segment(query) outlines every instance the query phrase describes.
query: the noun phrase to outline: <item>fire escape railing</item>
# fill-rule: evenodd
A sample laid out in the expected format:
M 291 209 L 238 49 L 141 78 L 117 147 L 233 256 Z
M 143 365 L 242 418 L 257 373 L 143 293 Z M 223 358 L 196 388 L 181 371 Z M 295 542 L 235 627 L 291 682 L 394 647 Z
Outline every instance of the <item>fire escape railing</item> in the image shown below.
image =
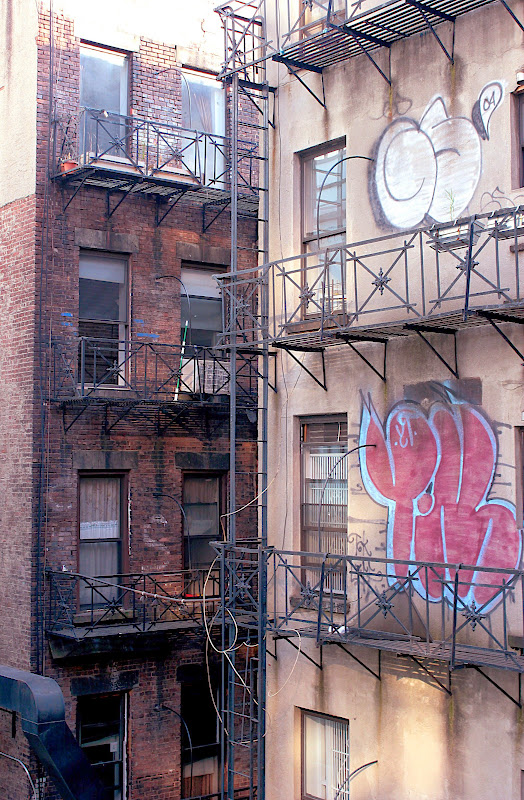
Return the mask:
M 83 171 L 94 171 L 150 181 L 154 180 L 184 184 L 190 189 L 206 188 L 230 191 L 230 137 L 189 129 L 155 120 L 86 108 L 75 114 L 71 114 L 56 118 L 54 125 L 53 152 L 55 176 L 73 177 Z M 258 162 L 262 159 L 257 141 L 240 140 L 237 168 L 240 195 L 258 195 Z
M 238 625 L 256 628 L 263 599 L 259 597 L 260 574 L 263 564 L 267 570 L 267 630 L 277 637 L 286 638 L 297 636 L 314 639 L 319 644 L 357 645 L 415 657 L 446 662 L 451 669 L 471 664 L 524 672 L 524 657 L 517 648 L 522 648 L 524 640 L 524 571 L 460 564 L 275 550 L 271 548 L 256 550 L 240 546 L 234 547 L 218 545 L 223 551 L 225 566 L 224 588 L 233 587 L 228 594 L 223 591 L 222 600 L 226 609 L 234 607 Z
M 230 363 L 211 348 L 105 338 L 73 337 L 53 342 L 51 348 L 51 382 L 50 391 L 52 400 L 94 399 L 108 393 L 112 396 L 152 402 L 174 402 L 191 398 L 204 399 L 217 395 L 228 395 L 230 388 Z M 238 392 L 243 400 L 252 403 L 256 397 L 258 372 L 256 356 L 248 354 L 239 357 L 235 377 Z
M 475 311 L 492 308 L 500 311 L 520 307 L 524 302 L 524 278 L 520 249 L 524 236 L 524 210 L 520 206 L 428 228 L 399 232 L 354 243 L 334 246 L 296 255 L 264 265 L 256 274 L 251 270 L 240 271 L 219 278 L 225 298 L 234 291 L 248 295 L 262 289 L 269 292 L 269 326 L 263 328 L 257 314 L 244 315 L 242 334 L 247 341 L 280 340 L 314 331 L 321 336 L 382 327 L 390 328 L 453 317 L 459 322 L 475 320 Z M 226 334 L 234 337 L 236 331 L 225 328 Z
M 92 577 L 76 573 L 48 570 L 47 575 L 47 633 L 78 639 L 82 639 L 97 632 L 101 634 L 126 627 L 130 632 L 146 632 L 168 626 L 202 626 L 204 622 L 204 603 L 206 613 L 211 621 L 219 596 L 218 571 L 201 568 L 174 572 L 129 573 Z

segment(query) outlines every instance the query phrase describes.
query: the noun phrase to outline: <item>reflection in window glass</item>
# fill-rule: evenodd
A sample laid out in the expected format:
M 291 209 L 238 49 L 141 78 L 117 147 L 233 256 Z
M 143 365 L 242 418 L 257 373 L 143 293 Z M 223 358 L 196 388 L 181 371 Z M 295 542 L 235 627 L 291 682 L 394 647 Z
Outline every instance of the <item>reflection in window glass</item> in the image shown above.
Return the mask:
M 185 515 L 184 526 L 185 568 L 195 568 L 208 567 L 217 555 L 209 543 L 219 539 L 220 492 L 220 476 L 214 475 L 186 475 L 184 479 L 183 498 L 183 504 Z
M 303 712 L 302 725 L 303 746 L 302 751 L 303 796 L 316 800 L 349 800 L 350 795 L 349 786 L 350 765 L 349 736 L 349 721 Z

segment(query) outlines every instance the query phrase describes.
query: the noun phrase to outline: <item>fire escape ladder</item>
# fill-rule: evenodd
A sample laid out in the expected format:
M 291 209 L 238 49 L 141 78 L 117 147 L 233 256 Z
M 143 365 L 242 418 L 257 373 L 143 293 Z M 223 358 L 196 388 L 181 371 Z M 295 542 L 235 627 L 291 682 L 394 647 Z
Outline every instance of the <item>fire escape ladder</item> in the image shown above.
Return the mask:
M 404 326 L 405 329 L 414 331 L 452 374 L 457 379 L 459 379 L 456 338 L 456 330 L 452 328 L 439 327 L 428 325 L 423 325 L 416 323 L 406 323 Z M 454 350 L 453 351 L 453 359 L 454 365 L 447 360 L 424 335 L 424 333 L 435 333 L 453 337 Z
M 524 325 L 524 318 L 519 317 L 501 312 L 482 310 L 477 310 L 475 313 L 479 316 L 487 320 L 494 329 L 514 352 L 520 357 L 524 365 L 524 355 L 509 338 L 499 326 L 497 322 L 506 322 Z
M 362 335 L 362 336 L 345 333 L 337 333 L 336 337 L 347 343 L 350 348 L 358 355 L 360 359 L 364 361 L 371 370 L 385 383 L 387 379 L 386 373 L 387 361 L 387 341 L 389 340 L 380 337 L 368 336 Z M 356 342 L 375 342 L 383 345 L 383 361 L 382 372 L 355 347 Z
M 287 343 L 278 341 L 280 342 L 273 342 L 273 346 L 286 351 L 307 374 L 323 389 L 327 391 L 324 349 L 324 347 L 318 347 Z M 301 361 L 296 356 L 293 351 L 302 352 L 321 353 L 322 369 L 322 381 Z

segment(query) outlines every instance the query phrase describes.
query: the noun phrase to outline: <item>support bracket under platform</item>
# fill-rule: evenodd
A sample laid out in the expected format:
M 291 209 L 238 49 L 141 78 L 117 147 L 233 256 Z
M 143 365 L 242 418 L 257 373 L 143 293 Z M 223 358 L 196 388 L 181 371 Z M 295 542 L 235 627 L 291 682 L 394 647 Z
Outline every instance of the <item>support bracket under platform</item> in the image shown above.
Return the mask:
M 347 343 L 348 345 L 384 383 L 386 382 L 387 350 L 387 339 L 370 336 L 352 336 L 351 334 L 337 333 L 335 337 Z M 383 355 L 383 365 L 382 372 L 369 361 L 354 345 L 358 342 L 373 342 L 383 344 L 384 348 Z
M 522 709 L 522 673 L 518 672 L 518 699 L 516 699 L 499 684 L 489 676 L 479 667 L 473 664 L 472 667 L 500 692 L 520 709 Z
M 519 350 L 502 330 L 496 322 L 509 322 L 524 325 L 524 319 L 510 314 L 506 314 L 502 312 L 498 312 L 483 310 L 477 310 L 475 313 L 479 316 L 485 318 L 508 345 L 522 360 L 524 365 L 524 354 Z
M 290 62 L 283 59 L 282 61 L 288 69 L 289 71 L 318 103 L 326 110 L 325 95 L 324 80 L 322 71 L 320 71 L 322 86 L 322 100 L 317 94 L 303 79 L 298 73 L 296 67 Z M 302 68 L 309 69 L 307 67 Z
M 322 388 L 327 392 L 324 348 L 322 347 L 309 347 L 297 345 L 289 345 L 279 342 L 272 342 L 273 346 L 286 351 L 313 380 Z M 315 352 L 321 354 L 322 364 L 322 381 L 310 370 L 294 355 L 293 351 L 304 352 Z
M 406 323 L 404 326 L 405 329 L 414 331 L 452 374 L 457 380 L 459 377 L 457 356 L 456 329 L 425 325 L 421 325 L 414 323 Z M 424 333 L 435 333 L 449 336 L 453 336 L 454 350 L 454 366 L 444 357 L 424 335 Z
M 316 661 L 310 656 L 300 647 L 295 644 L 289 636 L 281 636 L 280 638 L 286 641 L 299 652 L 300 656 L 301 655 L 313 664 L 317 668 L 322 671 L 323 667 L 323 646 L 321 643 L 319 646 L 320 654 L 320 658 L 319 662 Z
M 378 650 L 378 668 L 376 672 L 355 655 L 348 650 L 344 645 L 339 642 L 334 643 L 360 665 L 375 678 L 379 681 L 381 681 L 381 650 Z

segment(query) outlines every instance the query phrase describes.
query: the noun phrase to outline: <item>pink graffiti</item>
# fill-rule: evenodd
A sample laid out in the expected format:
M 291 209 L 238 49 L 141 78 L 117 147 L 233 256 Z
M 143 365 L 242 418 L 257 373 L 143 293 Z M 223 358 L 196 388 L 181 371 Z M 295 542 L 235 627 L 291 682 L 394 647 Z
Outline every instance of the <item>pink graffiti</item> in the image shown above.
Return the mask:
M 361 450 L 361 471 L 365 489 L 376 502 L 388 508 L 387 537 L 387 556 L 398 560 L 468 565 L 471 569 L 460 569 L 458 593 L 463 604 L 487 607 L 500 596 L 499 586 L 508 575 L 477 572 L 476 567 L 517 569 L 521 558 L 521 538 L 516 526 L 514 506 L 503 499 L 487 499 L 492 488 L 497 458 L 496 439 L 491 426 L 482 414 L 471 405 L 435 403 L 427 415 L 419 404 L 404 402 L 393 408 L 383 425 L 370 401 L 363 408 L 360 436 L 360 445 L 375 445 Z M 456 570 L 436 568 L 417 571 L 416 589 L 432 601 L 450 600 Z M 407 576 L 410 566 L 406 564 L 390 566 L 391 582 Z

